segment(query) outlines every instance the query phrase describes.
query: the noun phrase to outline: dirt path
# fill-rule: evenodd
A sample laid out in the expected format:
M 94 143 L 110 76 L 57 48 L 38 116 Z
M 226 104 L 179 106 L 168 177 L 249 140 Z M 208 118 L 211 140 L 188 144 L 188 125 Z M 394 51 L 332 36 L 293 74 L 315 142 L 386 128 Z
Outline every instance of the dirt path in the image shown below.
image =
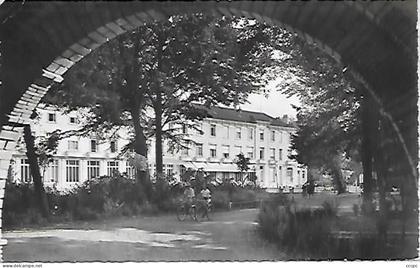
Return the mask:
M 76 228 L 64 224 L 50 229 L 6 232 L 4 236 L 8 241 L 8 245 L 4 249 L 4 261 L 11 262 L 38 261 L 42 262 L 107 261 L 171 261 L 206 260 L 284 260 L 288 258 L 272 245 L 260 239 L 256 231 L 256 225 L 257 210 L 253 209 L 216 213 L 211 221 L 197 223 L 191 221 L 179 222 L 174 215 L 168 215 L 156 217 L 141 217 L 110 220 L 91 223 L 82 223 Z

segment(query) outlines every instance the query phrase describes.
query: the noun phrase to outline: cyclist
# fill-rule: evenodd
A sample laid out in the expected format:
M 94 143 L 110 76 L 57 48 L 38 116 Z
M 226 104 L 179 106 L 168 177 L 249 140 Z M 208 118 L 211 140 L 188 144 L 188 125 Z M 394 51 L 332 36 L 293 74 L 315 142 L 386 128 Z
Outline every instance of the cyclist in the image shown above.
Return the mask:
M 200 193 L 201 193 L 201 195 L 206 202 L 206 203 L 208 206 L 211 202 L 211 193 L 209 189 L 207 188 L 209 187 L 205 187 Z
M 200 193 L 203 199 L 204 199 L 205 204 L 205 209 L 204 209 L 202 217 L 208 217 L 208 211 L 210 207 L 211 203 L 211 193 L 208 187 L 204 187 L 206 188 L 202 189 Z
M 193 206 L 193 201 L 195 197 L 195 193 L 193 188 L 192 188 L 190 183 L 188 183 L 185 185 L 184 196 L 184 204 L 186 209 L 188 209 Z

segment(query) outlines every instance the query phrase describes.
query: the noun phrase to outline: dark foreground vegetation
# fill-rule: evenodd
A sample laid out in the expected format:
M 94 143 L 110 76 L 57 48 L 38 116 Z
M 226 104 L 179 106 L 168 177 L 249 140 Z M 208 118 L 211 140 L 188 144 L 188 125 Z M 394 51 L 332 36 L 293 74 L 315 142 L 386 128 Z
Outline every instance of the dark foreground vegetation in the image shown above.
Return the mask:
M 381 259 L 410 259 L 418 257 L 418 235 L 416 215 L 410 215 L 404 223 L 398 211 L 389 211 L 387 218 L 383 220 L 375 213 L 366 215 L 355 210 L 349 213 L 339 213 L 338 202 L 326 201 L 318 208 L 301 208 L 288 196 L 284 194 L 278 194 L 262 203 L 258 218 L 260 234 L 268 240 L 276 244 L 283 250 L 287 251 L 291 259 L 320 260 L 331 260 L 344 259 L 353 260 L 360 259 L 364 260 Z M 379 228 L 386 228 L 386 236 L 380 235 Z
M 67 192 L 60 192 L 50 188 L 46 190 L 49 209 L 49 217 L 44 217 L 39 212 L 33 185 L 7 182 L 6 186 L 3 215 L 3 226 L 7 229 L 13 229 L 27 227 L 47 226 L 51 223 L 57 223 L 75 221 L 85 221 L 123 216 L 154 215 L 161 213 L 170 213 L 176 211 L 176 206 L 180 203 L 184 189 L 181 183 L 171 183 L 171 178 L 164 178 L 153 181 L 153 198 L 149 202 L 143 195 L 139 195 L 136 180 L 130 179 L 120 175 L 112 177 L 104 177 L 87 181 L 83 184 Z M 267 198 L 268 194 L 262 190 L 255 187 L 241 187 L 232 185 L 227 180 L 216 186 L 209 185 L 212 195 L 212 205 L 217 210 L 225 210 L 239 208 L 256 207 L 262 199 Z M 195 185 L 198 194 L 200 185 Z

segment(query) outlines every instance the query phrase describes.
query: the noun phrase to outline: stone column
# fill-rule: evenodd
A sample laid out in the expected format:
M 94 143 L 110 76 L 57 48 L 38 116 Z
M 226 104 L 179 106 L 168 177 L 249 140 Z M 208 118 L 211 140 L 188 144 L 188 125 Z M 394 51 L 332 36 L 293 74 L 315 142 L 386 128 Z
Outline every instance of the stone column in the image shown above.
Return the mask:
M 79 159 L 80 163 L 79 182 L 82 183 L 83 183 L 88 180 L 87 164 L 87 160 L 85 159 Z
M 100 176 L 104 176 L 107 175 L 107 160 L 99 160 L 100 164 L 99 172 Z
M 58 160 L 58 173 L 57 188 L 61 190 L 62 189 L 65 187 L 66 183 L 66 159 L 60 158 Z

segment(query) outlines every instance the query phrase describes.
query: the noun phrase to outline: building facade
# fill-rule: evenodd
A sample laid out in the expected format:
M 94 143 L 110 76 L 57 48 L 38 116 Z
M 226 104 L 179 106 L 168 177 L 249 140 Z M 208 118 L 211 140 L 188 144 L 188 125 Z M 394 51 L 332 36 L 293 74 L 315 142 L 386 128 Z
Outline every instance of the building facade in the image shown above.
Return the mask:
M 122 147 L 128 143 L 128 140 L 122 138 L 126 133 L 122 130 L 119 138 L 108 140 L 101 140 L 94 133 L 85 137 L 74 136 L 60 140 L 56 152 L 48 166 L 43 167 L 39 166 L 43 175 L 44 185 L 50 187 L 54 186 L 59 190 L 64 190 L 69 189 L 89 179 L 106 175 L 111 175 L 115 172 L 126 173 L 130 176 L 133 176 L 134 170 L 129 164 L 127 160 L 118 158 L 119 153 Z M 36 138 L 36 142 L 55 130 L 66 131 L 76 130 L 80 128 L 80 124 L 84 117 L 84 111 L 75 111 L 65 114 L 57 110 L 45 108 L 37 108 L 38 119 L 33 121 L 31 125 L 32 133 Z M 26 155 L 26 149 L 23 137 L 21 137 L 18 144 L 16 153 L 14 153 L 11 172 L 14 180 L 25 182 L 31 182 L 29 164 Z
M 236 156 L 241 153 L 250 160 L 249 170 L 243 176 L 256 176 L 256 182 L 262 187 L 273 192 L 281 187 L 300 187 L 307 179 L 307 171 L 305 167 L 288 158 L 288 152 L 290 144 L 290 137 L 296 128 L 283 120 L 274 118 L 263 113 L 252 112 L 227 108 L 214 107 L 208 110 L 208 117 L 199 122 L 199 130 L 180 127 L 179 131 L 191 141 L 186 148 L 178 151 L 170 151 L 167 142 L 163 143 L 163 161 L 165 174 L 172 174 L 176 179 L 188 169 L 202 170 L 220 181 L 224 179 L 237 179 L 242 175 L 235 162 Z M 44 174 L 44 182 L 46 186 L 54 186 L 60 190 L 68 189 L 79 183 L 98 176 L 111 175 L 115 172 L 124 173 L 130 177 L 134 177 L 134 169 L 125 158 L 119 156 L 119 152 L 128 142 L 128 130 L 119 130 L 117 139 L 98 139 L 95 134 L 85 137 L 74 136 L 61 140 L 51 162 L 40 172 Z M 62 131 L 78 129 L 84 117 L 80 111 L 64 114 L 55 110 L 44 108 L 38 109 L 39 119 L 32 124 L 33 136 L 41 138 L 58 129 Z M 22 141 L 13 159 L 12 172 L 15 180 L 29 182 L 31 181 L 28 162 L 25 153 L 25 145 Z M 155 174 L 155 145 L 152 138 L 149 143 L 148 160 L 151 174 Z
M 250 160 L 249 170 L 244 176 L 256 176 L 256 182 L 262 187 L 270 191 L 277 191 L 280 187 L 291 188 L 299 188 L 307 179 L 307 168 L 288 158 L 291 136 L 295 130 L 294 126 L 281 119 L 271 117 L 263 113 L 253 112 L 228 108 L 213 107 L 207 111 L 209 116 L 199 124 L 198 130 L 190 129 L 181 129 L 192 142 L 188 145 L 188 149 L 184 149 L 176 153 L 171 153 L 166 143 L 163 147 L 163 154 L 164 172 L 168 173 L 181 174 L 187 169 L 202 169 L 218 180 L 229 179 L 238 179 L 242 174 L 235 163 L 237 155 L 241 153 Z M 152 175 L 155 171 L 155 148 L 152 140 L 148 157 Z

